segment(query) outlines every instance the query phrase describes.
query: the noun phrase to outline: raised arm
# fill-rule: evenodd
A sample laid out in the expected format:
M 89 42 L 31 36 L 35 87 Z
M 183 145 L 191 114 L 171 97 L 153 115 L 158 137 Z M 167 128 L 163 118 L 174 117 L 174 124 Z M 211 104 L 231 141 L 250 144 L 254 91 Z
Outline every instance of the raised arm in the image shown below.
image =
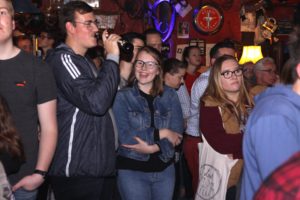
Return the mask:
M 120 36 L 113 34 L 109 35 L 103 34 L 104 43 L 104 47 L 107 53 L 107 58 L 103 63 L 101 68 L 102 69 L 95 73 L 95 66 L 84 57 L 76 54 L 69 49 L 68 46 L 61 45 L 54 53 L 49 55 L 46 60 L 52 66 L 55 76 L 59 95 L 61 95 L 75 106 L 84 112 L 93 115 L 104 115 L 111 106 L 116 93 L 120 78 L 118 65 L 119 57 L 119 51 L 117 42 L 120 38 Z

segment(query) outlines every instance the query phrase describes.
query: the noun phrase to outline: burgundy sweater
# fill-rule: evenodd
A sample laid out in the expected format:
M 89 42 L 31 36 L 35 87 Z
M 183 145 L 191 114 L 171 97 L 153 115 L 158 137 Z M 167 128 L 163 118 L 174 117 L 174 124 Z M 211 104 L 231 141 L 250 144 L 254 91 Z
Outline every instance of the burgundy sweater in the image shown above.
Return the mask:
M 243 135 L 242 133 L 234 134 L 228 134 L 223 127 L 222 119 L 217 106 L 213 107 L 208 107 L 204 106 L 204 104 L 201 100 L 200 107 L 200 129 L 207 141 L 213 149 L 222 154 L 232 154 L 234 159 L 241 159 L 243 158 L 242 153 L 242 139 Z

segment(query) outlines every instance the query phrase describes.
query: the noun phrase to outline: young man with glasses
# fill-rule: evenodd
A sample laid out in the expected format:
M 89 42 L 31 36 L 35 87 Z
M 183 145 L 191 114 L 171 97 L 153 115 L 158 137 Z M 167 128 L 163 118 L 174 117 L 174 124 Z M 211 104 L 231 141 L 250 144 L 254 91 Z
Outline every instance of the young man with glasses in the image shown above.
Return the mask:
M 115 34 L 108 35 L 108 31 L 104 31 L 102 36 L 104 47 L 107 53 L 106 60 L 103 61 L 100 72 L 98 71 L 92 61 L 85 57 L 85 55 L 88 49 L 97 45 L 96 35 L 98 32 L 98 23 L 91 7 L 87 3 L 80 1 L 71 1 L 62 7 L 59 19 L 60 27 L 65 35 L 65 42 L 58 46 L 47 56 L 46 60 L 52 66 L 56 80 L 58 89 L 58 108 L 57 112 L 59 133 L 57 149 L 49 173 L 50 179 L 56 200 L 65 199 L 111 199 L 113 192 L 113 186 L 110 184 L 115 173 L 115 145 L 113 121 L 109 111 L 116 93 L 119 82 L 119 69 L 118 65 L 119 57 L 119 50 L 117 42 L 121 37 Z
M 17 200 L 31 200 L 36 199 L 37 189 L 43 182 L 54 153 L 56 145 L 57 131 L 56 114 L 56 87 L 54 78 L 50 67 L 33 56 L 13 45 L 13 30 L 15 29 L 14 12 L 11 0 L 0 0 L 0 89 L 0 93 L 6 100 L 12 114 L 13 120 L 24 147 L 26 161 L 21 167 L 18 173 L 9 176 L 9 180 L 13 187 L 14 195 Z M 38 125 L 38 121 L 41 129 L 40 136 L 38 140 Z

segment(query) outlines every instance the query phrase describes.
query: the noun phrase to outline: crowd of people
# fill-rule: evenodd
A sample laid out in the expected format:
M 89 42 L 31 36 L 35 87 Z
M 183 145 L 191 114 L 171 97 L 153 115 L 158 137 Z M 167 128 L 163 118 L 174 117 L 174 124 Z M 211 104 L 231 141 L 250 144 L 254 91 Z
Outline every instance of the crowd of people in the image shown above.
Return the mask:
M 300 28 L 296 26 L 290 38 L 290 58 L 283 67 L 282 75 L 277 74 L 279 68 L 271 57 L 266 57 L 255 63 L 247 63 L 241 67 L 238 62 L 234 43 L 228 39 L 217 42 L 210 50 L 208 67 L 203 66 L 199 46 L 188 46 L 183 50 L 182 61 L 162 54 L 162 34 L 153 28 L 141 33 L 132 32 L 120 35 L 103 31 L 100 46 L 98 24 L 92 7 L 82 1 L 70 1 L 61 8 L 59 16 L 59 29 L 63 39 L 59 44 L 55 32 L 45 29 L 40 33 L 38 39 L 39 55 L 32 55 L 33 47 L 32 40 L 24 36 L 13 37 L 15 28 L 13 7 L 11 0 L 0 0 L 0 166 L 0 198 L 22 200 L 46 199 L 67 200 L 83 199 L 126 200 L 167 200 L 185 198 L 200 200 L 205 199 L 225 200 L 278 199 L 293 199 L 299 196 L 300 189 L 298 185 L 300 140 L 299 136 L 300 94 Z M 124 52 L 120 46 L 120 40 L 132 43 L 132 52 Z M 49 190 L 54 197 L 48 197 Z

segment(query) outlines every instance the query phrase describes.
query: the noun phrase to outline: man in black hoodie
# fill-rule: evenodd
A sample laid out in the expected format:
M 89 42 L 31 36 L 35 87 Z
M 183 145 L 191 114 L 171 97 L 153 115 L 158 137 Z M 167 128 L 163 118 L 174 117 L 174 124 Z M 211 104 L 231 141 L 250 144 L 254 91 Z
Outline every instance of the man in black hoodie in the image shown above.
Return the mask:
M 88 49 L 97 45 L 96 35 L 98 32 L 98 23 L 91 7 L 87 3 L 80 1 L 71 1 L 63 6 L 59 17 L 60 27 L 65 35 L 65 42 L 56 47 L 54 51 L 49 53 L 46 60 L 53 68 L 58 90 L 58 108 L 57 113 L 59 134 L 56 152 L 49 173 L 50 179 L 56 200 L 65 199 L 111 199 L 107 194 L 107 190 L 106 186 L 111 177 L 115 175 L 115 145 L 113 121 L 109 111 L 118 87 L 119 81 L 119 66 L 118 68 L 119 54 L 118 42 L 120 36 L 113 34 L 109 35 L 105 30 L 102 36 L 104 47 L 107 53 L 107 57 L 103 62 L 100 70 L 98 71 L 92 61 L 88 59 L 85 55 Z M 108 195 L 112 195 L 110 191 Z

